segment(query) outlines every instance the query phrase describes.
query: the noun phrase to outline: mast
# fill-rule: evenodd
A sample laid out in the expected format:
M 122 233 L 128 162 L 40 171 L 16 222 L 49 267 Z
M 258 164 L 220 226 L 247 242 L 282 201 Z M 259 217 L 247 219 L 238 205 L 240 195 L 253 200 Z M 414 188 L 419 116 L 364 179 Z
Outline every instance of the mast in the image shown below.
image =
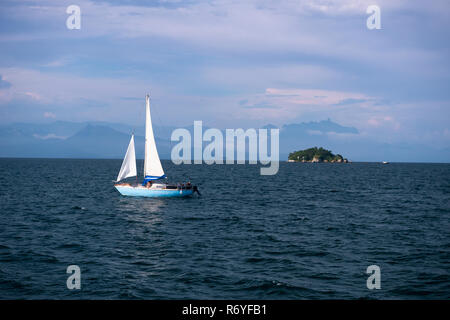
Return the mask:
M 150 113 L 149 98 L 149 94 L 147 94 L 146 97 L 146 113 L 145 132 L 145 145 L 144 164 L 144 179 L 146 176 L 147 169 L 148 153 L 148 124 L 150 120 Z

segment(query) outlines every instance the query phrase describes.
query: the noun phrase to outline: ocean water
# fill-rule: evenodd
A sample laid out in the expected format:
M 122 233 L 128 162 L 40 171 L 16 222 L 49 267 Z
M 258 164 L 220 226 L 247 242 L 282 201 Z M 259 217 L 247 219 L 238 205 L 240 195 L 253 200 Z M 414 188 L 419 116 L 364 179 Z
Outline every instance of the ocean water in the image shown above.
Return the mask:
M 185 199 L 128 198 L 121 196 L 112 186 L 122 160 L 12 159 L 0 159 L 0 299 L 7 299 L 343 299 L 450 299 L 450 164 L 380 164 L 376 163 L 318 164 L 280 163 L 279 173 L 274 176 L 259 176 L 259 165 L 175 165 L 168 161 L 162 162 L 166 172 L 173 182 L 190 180 L 199 187 L 202 196 Z M 81 270 L 81 290 L 69 290 L 66 286 L 68 265 L 78 265 Z M 381 270 L 381 290 L 369 290 L 366 285 L 368 265 L 378 265 Z

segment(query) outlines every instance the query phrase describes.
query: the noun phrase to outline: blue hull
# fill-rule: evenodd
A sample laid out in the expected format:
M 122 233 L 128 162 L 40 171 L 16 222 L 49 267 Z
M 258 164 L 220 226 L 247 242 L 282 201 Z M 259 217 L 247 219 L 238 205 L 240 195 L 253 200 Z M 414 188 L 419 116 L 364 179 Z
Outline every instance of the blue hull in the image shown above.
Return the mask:
M 186 190 L 187 189 L 182 190 L 172 189 L 160 189 L 162 190 L 154 189 L 150 189 L 143 187 L 137 186 L 139 187 L 125 186 L 114 186 L 119 191 L 121 195 L 127 196 L 146 197 L 183 197 L 190 196 L 194 193 L 192 189 Z

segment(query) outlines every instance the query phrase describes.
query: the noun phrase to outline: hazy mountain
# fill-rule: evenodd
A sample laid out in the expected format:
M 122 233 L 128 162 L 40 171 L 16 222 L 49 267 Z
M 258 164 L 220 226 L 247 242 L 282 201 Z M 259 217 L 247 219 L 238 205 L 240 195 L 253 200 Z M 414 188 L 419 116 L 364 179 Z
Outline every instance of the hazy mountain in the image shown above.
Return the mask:
M 18 123 L 0 126 L 0 157 L 47 157 L 70 158 L 122 158 L 128 145 L 131 132 L 135 132 L 135 141 L 137 158 L 144 158 L 144 126 L 136 127 L 125 124 L 101 122 L 89 122 L 83 123 L 59 121 L 41 124 Z M 360 135 L 356 128 L 342 126 L 328 119 L 323 121 L 294 124 L 286 124 L 280 128 L 280 160 L 286 160 L 290 152 L 316 146 L 323 147 L 354 161 L 395 161 L 412 162 L 416 161 L 431 162 L 450 162 L 450 149 L 440 150 L 426 146 L 410 144 L 392 144 L 382 143 Z M 162 159 L 169 159 L 172 147 L 177 143 L 170 141 L 170 136 L 175 127 L 164 127 L 154 126 L 155 135 L 159 154 Z M 193 125 L 185 127 L 190 133 L 193 140 Z M 272 129 L 277 127 L 269 124 L 263 128 Z M 204 132 L 209 127 L 203 126 Z M 225 130 L 222 133 L 225 138 Z
M 110 127 L 104 125 L 82 124 L 67 123 L 72 128 L 80 124 L 81 129 L 75 132 L 72 136 L 66 137 L 61 135 L 67 133 L 71 129 L 67 129 L 65 132 L 52 130 L 57 127 L 53 124 L 45 125 L 33 125 L 29 124 L 25 127 L 21 124 L 4 127 L 0 127 L 0 157 L 46 157 L 69 158 L 123 158 L 130 139 L 131 134 L 126 134 Z M 161 157 L 168 158 L 170 154 L 170 143 L 155 137 L 159 152 Z M 135 135 L 136 155 L 139 158 L 143 158 L 144 152 L 144 136 Z
M 329 120 L 325 120 L 318 122 L 312 122 L 296 124 L 288 124 L 283 126 L 282 130 L 284 134 L 298 134 L 309 133 L 314 134 L 314 132 L 329 133 L 329 132 L 340 133 L 357 134 L 359 133 L 357 129 L 352 127 L 348 127 L 342 126 L 328 119 Z
M 450 162 L 450 154 L 449 150 L 440 150 L 429 146 L 407 143 L 397 143 L 391 144 L 381 142 L 369 137 L 361 136 L 356 128 L 342 126 L 328 119 L 324 121 L 285 125 L 280 130 L 280 159 L 286 159 L 289 153 L 298 150 L 306 149 L 315 146 L 324 148 L 340 154 L 349 159 L 355 161 L 386 161 L 409 162 Z

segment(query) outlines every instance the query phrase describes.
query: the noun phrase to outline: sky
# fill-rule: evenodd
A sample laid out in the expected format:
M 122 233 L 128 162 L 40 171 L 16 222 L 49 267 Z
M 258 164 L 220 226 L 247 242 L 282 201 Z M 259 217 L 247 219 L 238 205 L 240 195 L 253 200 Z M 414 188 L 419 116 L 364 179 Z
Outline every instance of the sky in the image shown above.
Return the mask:
M 211 128 L 246 128 L 324 120 L 329 118 L 342 125 L 356 127 L 360 136 L 387 143 L 407 143 L 450 148 L 450 2 L 446 1 L 300 0 L 228 0 L 198 1 L 194 0 L 126 1 L 89 1 L 85 0 L 31 1 L 2 0 L 0 4 L 0 125 L 17 122 L 82 121 L 104 121 L 143 125 L 145 93 L 151 94 L 153 116 L 158 125 L 187 126 L 200 119 Z M 380 7 L 381 29 L 369 30 L 365 24 L 369 16 L 366 12 L 368 5 L 376 5 Z M 65 11 L 72 4 L 81 8 L 81 28 L 70 30 L 65 24 L 70 15 Z

